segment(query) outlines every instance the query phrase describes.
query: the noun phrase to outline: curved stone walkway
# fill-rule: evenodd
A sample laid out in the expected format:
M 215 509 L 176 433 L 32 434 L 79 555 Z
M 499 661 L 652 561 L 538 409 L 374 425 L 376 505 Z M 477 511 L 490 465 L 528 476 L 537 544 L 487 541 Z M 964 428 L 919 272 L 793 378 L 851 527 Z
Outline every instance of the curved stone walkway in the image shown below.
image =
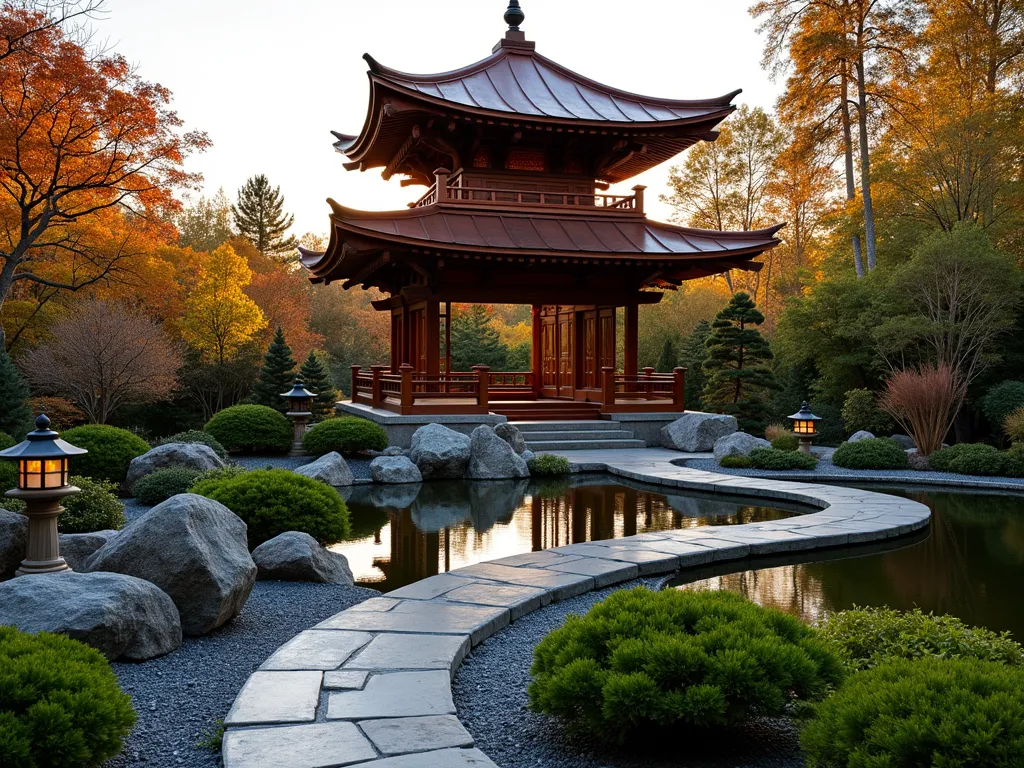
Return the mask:
M 456 717 L 450 686 L 456 670 L 471 648 L 521 616 L 551 602 L 645 575 L 672 572 L 686 567 L 765 554 L 854 544 L 898 536 L 926 527 L 931 513 L 926 506 L 906 499 L 850 488 L 731 476 L 675 466 L 670 462 L 686 456 L 663 448 L 626 451 L 580 451 L 568 456 L 580 469 L 599 471 L 673 488 L 743 494 L 806 503 L 823 511 L 783 520 L 727 527 L 708 527 L 643 534 L 623 539 L 577 544 L 480 563 L 426 579 L 341 612 L 286 643 L 248 679 L 227 716 L 223 750 L 224 768 L 325 768 L 360 764 L 372 768 L 441 768 L 494 767 Z

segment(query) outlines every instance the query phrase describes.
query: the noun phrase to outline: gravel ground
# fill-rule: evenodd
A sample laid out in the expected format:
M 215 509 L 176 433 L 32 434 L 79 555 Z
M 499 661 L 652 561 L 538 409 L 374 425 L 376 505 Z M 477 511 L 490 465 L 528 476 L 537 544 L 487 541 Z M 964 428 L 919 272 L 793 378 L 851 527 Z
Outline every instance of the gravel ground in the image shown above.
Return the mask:
M 186 766 L 190 768 L 215 768 L 221 764 L 219 750 L 201 746 L 217 729 L 245 680 L 281 645 L 299 632 L 350 606 L 380 594 L 373 590 L 349 586 L 265 581 L 257 582 L 242 613 L 222 628 L 202 638 L 186 638 L 181 648 L 168 655 L 142 664 L 112 664 L 122 688 L 131 695 L 139 719 L 119 756 L 104 763 L 104 768 L 134 768 L 138 766 Z
M 584 614 L 592 605 L 618 589 L 643 585 L 656 589 L 665 579 L 645 579 L 576 597 L 529 614 L 477 647 L 458 671 L 453 688 L 459 718 L 474 737 L 478 746 L 501 768 L 675 768 L 684 765 L 688 768 L 801 768 L 805 765 L 798 746 L 796 730 L 787 719 L 762 719 L 746 727 L 716 731 L 705 740 L 696 735 L 682 733 L 670 743 L 654 744 L 648 751 L 622 750 L 593 744 L 593 739 L 572 733 L 556 718 L 529 710 L 527 692 L 533 649 L 547 633 L 561 626 L 569 614 Z

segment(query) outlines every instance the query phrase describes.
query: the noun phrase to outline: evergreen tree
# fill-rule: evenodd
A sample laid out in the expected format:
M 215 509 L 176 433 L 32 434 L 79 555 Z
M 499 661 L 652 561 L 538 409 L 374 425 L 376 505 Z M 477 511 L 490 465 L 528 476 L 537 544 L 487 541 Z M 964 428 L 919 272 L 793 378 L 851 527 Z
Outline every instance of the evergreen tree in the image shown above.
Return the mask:
M 307 390 L 316 393 L 312 406 L 312 411 L 316 420 L 322 419 L 332 414 L 337 397 L 337 393 L 333 386 L 326 368 L 312 350 L 300 368 L 300 376 Z
M 706 342 L 711 333 L 711 324 L 705 320 L 701 320 L 694 328 L 690 335 L 684 340 L 679 357 L 679 364 L 687 369 L 684 391 L 684 400 L 688 410 L 702 410 L 701 396 L 706 382 L 703 366 L 707 359 L 708 353 Z
M 265 255 L 289 255 L 296 249 L 297 241 L 295 237 L 285 235 L 295 219 L 292 215 L 284 213 L 283 207 L 284 203 L 279 187 L 272 188 L 267 177 L 262 174 L 249 178 L 238 192 L 237 203 L 231 207 L 235 226 L 239 233 L 250 241 L 256 249 Z
M 492 370 L 500 371 L 506 368 L 508 357 L 508 348 L 501 342 L 498 332 L 491 325 L 492 313 L 487 307 L 480 305 L 473 305 L 467 309 L 454 314 L 452 328 L 452 354 L 454 371 L 468 371 L 475 365 L 488 365 Z
M 718 313 L 712 325 L 712 331 L 706 342 L 708 356 L 702 369 L 708 378 L 702 396 L 704 407 L 733 415 L 738 419 L 741 429 L 748 432 L 759 431 L 763 426 L 766 409 L 766 392 L 777 388 L 772 370 L 766 365 L 773 356 L 768 344 L 756 327 L 764 322 L 764 317 L 748 294 L 740 292 L 733 296 L 728 305 Z
M 280 395 L 291 390 L 295 379 L 295 362 L 290 348 L 287 344 L 282 329 L 278 328 L 273 341 L 270 345 L 267 352 L 250 400 L 253 403 L 268 406 L 285 413 L 289 410 L 289 403 Z
M 671 373 L 677 365 L 678 357 L 675 341 L 671 336 L 665 339 L 661 355 L 656 364 L 656 371 L 660 373 Z
M 1 343 L 0 346 L 0 431 L 20 442 L 23 434 L 32 422 L 32 411 L 30 403 L 30 390 L 27 383 Z

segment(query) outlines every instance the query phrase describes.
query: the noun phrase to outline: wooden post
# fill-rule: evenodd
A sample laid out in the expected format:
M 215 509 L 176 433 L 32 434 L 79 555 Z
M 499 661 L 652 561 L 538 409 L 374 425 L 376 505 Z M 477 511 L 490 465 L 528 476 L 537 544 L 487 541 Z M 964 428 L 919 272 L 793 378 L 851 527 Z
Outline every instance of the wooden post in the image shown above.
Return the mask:
M 424 315 L 426 325 L 425 342 L 426 348 L 425 353 L 426 363 L 425 374 L 430 378 L 437 378 L 440 373 L 440 302 L 434 299 L 427 299 Z
M 351 365 L 351 401 L 354 403 L 358 401 L 357 392 L 357 378 L 362 367 L 358 365 Z
M 684 396 L 685 386 L 685 376 L 687 369 L 682 367 L 678 367 L 673 370 L 674 375 L 673 394 L 673 406 L 676 411 L 685 411 L 685 400 Z
M 646 189 L 646 185 L 637 185 L 632 188 L 634 192 L 635 198 L 635 204 L 634 209 L 641 213 L 644 213 L 644 192 Z
M 602 390 L 601 401 L 603 407 L 611 407 L 615 405 L 615 367 L 602 367 Z
M 646 367 L 643 369 L 644 373 L 644 377 L 648 380 L 644 382 L 643 391 L 646 399 L 651 399 L 651 380 L 656 368 L 651 367 Z
M 531 361 L 533 380 L 533 390 L 536 397 L 540 396 L 543 378 L 542 341 L 542 331 L 541 306 L 537 305 L 532 305 L 532 338 Z
M 638 373 L 638 305 L 634 303 L 625 306 L 624 329 L 624 373 L 629 376 L 636 377 Z
M 383 395 L 381 387 L 381 374 L 389 367 L 382 365 L 371 366 L 372 375 L 371 396 L 371 405 L 375 408 L 381 408 L 383 403 Z
M 435 180 L 436 202 L 446 202 L 449 198 L 448 183 L 451 172 L 447 169 L 442 167 L 435 170 Z
M 489 409 L 489 376 L 490 368 L 486 365 L 474 365 L 473 370 L 477 372 L 479 381 L 478 390 L 478 404 L 482 409 L 485 414 Z
M 403 414 L 411 413 L 414 404 L 413 377 L 414 366 L 404 362 L 400 368 L 401 382 L 401 392 L 400 401 Z

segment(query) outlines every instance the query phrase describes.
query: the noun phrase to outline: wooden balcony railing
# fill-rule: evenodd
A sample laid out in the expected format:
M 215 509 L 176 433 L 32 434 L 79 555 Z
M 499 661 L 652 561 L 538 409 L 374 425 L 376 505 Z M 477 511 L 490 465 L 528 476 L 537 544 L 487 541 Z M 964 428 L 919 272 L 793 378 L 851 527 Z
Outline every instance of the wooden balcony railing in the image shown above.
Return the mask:
M 642 375 L 617 374 L 614 368 L 602 367 L 601 412 L 606 413 L 645 412 L 680 412 L 684 410 L 685 368 L 677 368 L 670 374 L 656 374 L 653 368 L 645 368 Z

